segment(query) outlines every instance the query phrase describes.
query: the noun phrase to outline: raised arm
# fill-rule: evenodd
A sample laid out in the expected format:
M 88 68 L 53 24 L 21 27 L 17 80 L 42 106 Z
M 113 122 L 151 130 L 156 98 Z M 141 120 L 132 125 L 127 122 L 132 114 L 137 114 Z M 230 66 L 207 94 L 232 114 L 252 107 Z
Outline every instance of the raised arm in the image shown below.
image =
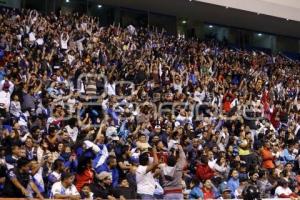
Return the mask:
M 179 152 L 179 158 L 178 163 L 179 167 L 183 168 L 186 164 L 186 156 L 183 149 L 181 145 L 177 145 Z
M 147 166 L 146 173 L 147 173 L 151 171 L 156 168 L 157 168 L 158 164 L 159 164 L 157 154 L 156 148 L 154 145 L 152 150 L 153 156 L 153 163 L 151 163 L 151 164 Z

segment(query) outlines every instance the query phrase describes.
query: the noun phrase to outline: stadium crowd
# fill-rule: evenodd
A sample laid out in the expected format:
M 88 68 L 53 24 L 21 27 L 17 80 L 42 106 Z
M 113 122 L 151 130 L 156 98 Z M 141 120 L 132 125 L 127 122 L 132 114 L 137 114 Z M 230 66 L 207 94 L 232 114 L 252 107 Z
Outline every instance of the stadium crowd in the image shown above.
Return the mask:
M 33 10 L 17 10 L 1 8 L 0 21 L 0 144 L 0 196 L 14 198 L 99 199 L 207 199 L 297 198 L 300 193 L 299 156 L 300 123 L 299 62 L 280 55 L 268 55 L 262 52 L 230 49 L 214 41 L 203 42 L 196 39 L 187 39 L 170 36 L 166 32 L 132 26 L 122 27 L 115 25 L 100 28 L 99 19 L 75 13 L 67 14 L 60 13 L 45 15 Z

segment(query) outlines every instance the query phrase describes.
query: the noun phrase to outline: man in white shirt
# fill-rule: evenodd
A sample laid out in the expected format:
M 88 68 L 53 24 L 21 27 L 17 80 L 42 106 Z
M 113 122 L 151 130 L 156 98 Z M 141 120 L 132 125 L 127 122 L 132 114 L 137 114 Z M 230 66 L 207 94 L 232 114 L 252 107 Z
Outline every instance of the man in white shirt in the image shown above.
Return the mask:
M 61 48 L 61 49 L 65 50 L 69 49 L 68 48 L 69 35 L 66 33 L 62 33 L 61 36 L 60 40 Z
M 3 109 L 7 112 L 9 111 L 11 96 L 11 94 L 9 90 L 9 85 L 5 84 L 4 85 L 2 88 L 2 90 L 0 90 L 0 108 Z
M 288 186 L 288 181 L 283 178 L 281 178 L 278 182 L 278 187 L 276 187 L 275 192 L 275 196 L 278 198 L 291 198 L 296 196 Z
M 80 195 L 75 186 L 73 183 L 74 179 L 74 175 L 73 175 L 70 173 L 63 173 L 61 177 L 61 181 L 54 183 L 51 190 L 51 197 L 55 199 L 72 199 L 70 200 L 80 199 Z
M 135 172 L 136 176 L 137 188 L 137 192 L 140 197 L 140 199 L 148 199 L 146 200 L 154 199 L 155 185 L 155 180 L 153 176 L 152 170 L 156 169 L 158 165 L 158 160 L 155 147 L 153 147 L 153 162 L 149 164 L 149 157 L 148 152 L 145 152 L 139 155 L 139 165 Z

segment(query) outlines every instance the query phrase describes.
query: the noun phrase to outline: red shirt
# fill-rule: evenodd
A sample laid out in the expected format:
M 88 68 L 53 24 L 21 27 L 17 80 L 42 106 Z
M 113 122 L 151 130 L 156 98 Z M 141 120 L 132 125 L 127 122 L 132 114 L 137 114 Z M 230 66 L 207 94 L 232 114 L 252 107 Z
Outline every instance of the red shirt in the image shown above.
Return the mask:
M 212 189 L 208 189 L 205 187 L 202 188 L 202 189 L 204 197 L 204 199 L 212 199 L 216 198 L 214 197 L 214 193 L 213 193 Z
M 274 155 L 273 157 L 272 152 L 268 149 L 264 148 L 263 147 L 261 151 L 262 161 L 263 159 L 262 166 L 266 169 L 271 169 L 275 168 L 275 165 L 273 161 L 274 159 Z
M 78 191 L 81 191 L 82 187 L 86 184 L 88 183 L 89 184 L 93 182 L 94 174 L 94 173 L 91 169 L 87 169 L 81 174 L 76 174 L 76 185 L 75 185 Z
M 214 175 L 214 171 L 206 164 L 207 165 L 203 164 L 199 164 L 197 167 L 196 172 L 196 176 L 203 181 L 208 180 L 206 179 L 211 179 Z

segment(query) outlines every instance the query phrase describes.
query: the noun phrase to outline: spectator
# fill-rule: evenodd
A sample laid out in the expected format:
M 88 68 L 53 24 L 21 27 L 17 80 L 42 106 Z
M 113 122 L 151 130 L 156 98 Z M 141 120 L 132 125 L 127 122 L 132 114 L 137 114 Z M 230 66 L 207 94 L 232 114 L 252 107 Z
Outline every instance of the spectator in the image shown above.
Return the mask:
M 107 160 L 106 163 L 104 163 L 101 167 L 97 169 L 97 172 L 100 173 L 104 171 L 108 172 L 112 174 L 112 178 L 113 184 L 112 182 L 113 187 L 116 187 L 118 185 L 119 173 L 118 169 L 117 168 L 117 161 L 115 156 L 111 155 L 110 155 Z
M 42 199 L 43 199 L 43 197 L 34 183 L 32 177 L 29 172 L 30 170 L 30 164 L 31 164 L 29 160 L 25 158 L 22 158 L 17 161 L 17 168 L 9 170 L 6 179 L 4 187 L 4 192 L 3 196 L 6 197 L 30 198 L 33 196 L 28 189 L 29 185 L 32 189 L 34 193 L 35 192 L 37 198 Z
M 124 199 L 136 199 L 137 197 L 137 195 L 135 189 L 136 188 L 130 187 L 128 180 L 125 177 L 120 183 L 118 187 L 115 188 L 113 194 L 114 192 L 114 197 Z
M 183 199 L 182 182 L 183 170 L 186 164 L 186 159 L 185 154 L 181 145 L 177 145 L 175 155 L 171 155 L 168 157 L 167 164 L 163 164 L 160 166 L 161 170 L 162 185 L 164 190 L 164 198 L 167 199 Z
M 113 195 L 112 184 L 112 179 L 110 173 L 104 171 L 95 176 L 95 181 L 90 186 L 91 191 L 93 192 L 93 196 L 94 198 L 109 199 L 115 199 Z
M 49 189 L 51 189 L 52 185 L 57 182 L 61 180 L 61 176 L 65 169 L 64 166 L 63 161 L 59 159 L 58 159 L 56 160 L 55 160 L 53 164 L 53 168 L 51 173 L 49 173 L 48 177 Z
M 214 174 L 214 171 L 210 168 L 208 164 L 208 160 L 207 156 L 202 156 L 201 158 L 201 162 L 202 163 L 198 164 L 196 171 L 196 174 L 199 179 L 203 181 L 213 178 Z
M 296 197 L 297 195 L 296 196 L 288 186 L 288 182 L 284 179 L 280 179 L 277 187 L 276 188 L 275 192 L 275 196 L 279 198 L 289 198 Z
M 204 197 L 203 191 L 201 190 L 200 181 L 199 183 L 198 179 L 194 179 L 191 181 L 191 185 L 190 183 L 191 190 L 189 194 L 189 199 L 203 199 Z
M 93 193 L 91 191 L 89 184 L 85 184 L 85 186 L 84 184 L 80 193 L 80 197 L 81 199 L 92 200 L 93 198 Z
M 264 170 L 263 170 L 259 172 L 259 178 L 257 182 L 257 185 L 259 189 L 261 194 L 261 198 L 270 198 L 271 196 L 271 190 L 272 190 L 274 186 L 269 182 L 268 177 L 268 172 Z
M 75 184 L 78 191 L 81 192 L 82 187 L 87 184 L 91 184 L 93 182 L 94 176 L 94 172 L 92 168 L 92 160 L 89 158 L 81 158 L 79 161 L 79 163 L 76 176 L 76 184 Z
M 263 143 L 265 144 L 263 148 L 261 150 L 261 154 L 263 162 L 262 164 L 263 168 L 268 169 L 274 169 L 275 167 L 274 162 L 273 164 L 274 157 L 270 149 L 270 144 L 267 142 Z
M 204 183 L 203 187 L 202 188 L 204 199 L 212 199 L 216 198 L 216 197 L 213 190 L 213 185 L 211 181 L 212 180 L 207 179 Z
M 234 169 L 234 170 L 231 171 L 230 175 L 230 179 L 228 181 L 228 187 L 229 187 L 231 191 L 231 195 L 235 197 L 237 197 L 236 193 L 239 186 L 240 185 L 238 177 L 239 177 L 239 175 L 238 171 Z
M 152 171 L 156 169 L 158 165 L 158 159 L 156 153 L 156 149 L 157 148 L 153 147 L 153 162 L 149 161 L 149 156 L 148 152 L 145 152 L 139 155 L 139 161 L 140 165 L 137 168 L 135 173 L 136 173 L 137 192 L 141 199 L 154 199 L 153 197 L 155 189 L 155 182 Z
M 80 195 L 75 186 L 74 184 L 73 186 L 74 177 L 71 173 L 65 172 L 67 173 L 63 173 L 61 177 L 61 181 L 54 183 L 51 189 L 51 197 L 57 199 L 80 199 Z

